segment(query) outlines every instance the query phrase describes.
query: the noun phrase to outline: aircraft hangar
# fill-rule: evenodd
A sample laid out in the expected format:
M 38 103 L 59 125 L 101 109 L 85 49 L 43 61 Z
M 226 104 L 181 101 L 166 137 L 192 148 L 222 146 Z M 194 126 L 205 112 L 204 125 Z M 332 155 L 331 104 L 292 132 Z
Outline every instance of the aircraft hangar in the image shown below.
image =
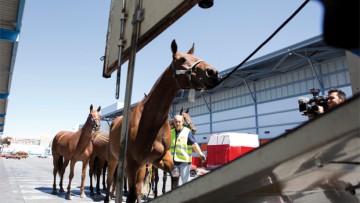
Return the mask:
M 25 0 L 10 1 L 6 0 L 0 0 L 0 62 L 1 60 L 0 69 L 0 136 L 2 135 L 4 130 L 7 107 L 8 101 L 8 97 L 10 93 L 11 87 L 11 83 L 13 75 L 19 40 L 22 25 L 22 21 L 25 3 Z

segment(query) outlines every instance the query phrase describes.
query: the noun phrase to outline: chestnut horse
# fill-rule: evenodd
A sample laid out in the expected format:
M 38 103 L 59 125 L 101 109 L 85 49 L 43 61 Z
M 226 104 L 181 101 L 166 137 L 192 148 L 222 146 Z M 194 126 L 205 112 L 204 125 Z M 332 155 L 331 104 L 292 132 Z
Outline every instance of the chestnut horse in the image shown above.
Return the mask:
M 52 194 L 57 194 L 56 183 L 56 178 L 57 172 L 60 176 L 60 192 L 64 192 L 63 185 L 63 177 L 64 173 L 69 161 L 71 161 L 70 166 L 69 183 L 67 189 L 66 199 L 71 199 L 71 191 L 70 193 L 72 179 L 74 175 L 74 168 L 77 161 L 83 161 L 81 180 L 81 196 L 82 198 L 86 197 L 84 190 L 84 184 L 86 172 L 86 168 L 89 162 L 90 156 L 92 152 L 91 136 L 93 130 L 98 130 L 100 127 L 100 113 L 101 107 L 99 106 L 97 110 L 93 110 L 93 104 L 90 107 L 90 112 L 85 123 L 81 129 L 75 132 L 66 131 L 62 131 L 56 134 L 53 140 L 52 144 L 53 166 L 54 166 L 53 173 L 54 178 Z
M 126 169 L 129 183 L 129 193 L 126 199 L 128 203 L 137 201 L 140 202 L 142 182 L 145 174 L 146 164 L 151 163 L 160 168 L 170 173 L 172 181 L 172 189 L 178 186 L 179 172 L 175 167 L 169 151 L 171 140 L 170 126 L 168 120 L 168 114 L 173 100 L 180 89 L 192 89 L 199 91 L 212 88 L 217 85 L 219 80 L 217 70 L 204 61 L 193 55 L 194 49 L 194 44 L 187 53 L 181 53 L 177 51 L 177 45 L 174 39 L 171 44 L 172 56 L 172 60 L 169 66 L 158 79 L 148 95 L 134 106 L 129 113 L 129 127 L 127 148 L 126 155 Z M 107 150 L 108 169 L 107 188 L 106 196 L 104 201 L 109 203 L 110 186 L 113 180 L 113 175 L 116 169 L 118 162 L 122 117 L 118 117 L 112 122 Z
M 90 158 L 89 165 L 90 188 L 90 196 L 94 196 L 93 184 L 92 181 L 94 175 L 96 178 L 96 193 L 97 195 L 101 195 L 100 188 L 100 178 L 102 173 L 104 174 L 103 175 L 102 183 L 104 191 L 106 189 L 105 178 L 107 166 L 106 157 L 106 147 L 109 140 L 109 132 L 99 131 L 97 131 L 93 133 L 92 138 L 93 151 Z

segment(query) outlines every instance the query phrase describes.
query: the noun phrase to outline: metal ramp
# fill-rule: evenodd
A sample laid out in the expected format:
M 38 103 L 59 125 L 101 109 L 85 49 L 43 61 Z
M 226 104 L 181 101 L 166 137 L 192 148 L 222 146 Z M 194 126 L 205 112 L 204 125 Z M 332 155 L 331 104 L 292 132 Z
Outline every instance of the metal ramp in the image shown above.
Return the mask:
M 150 202 L 172 203 L 183 202 L 207 203 L 212 202 L 220 203 L 239 202 L 243 203 L 272 202 L 360 202 L 360 114 L 359 110 L 360 104 L 359 93 L 342 105 L 317 118 L 310 122 L 305 123 L 294 130 L 281 136 L 253 151 L 215 170 L 155 199 Z

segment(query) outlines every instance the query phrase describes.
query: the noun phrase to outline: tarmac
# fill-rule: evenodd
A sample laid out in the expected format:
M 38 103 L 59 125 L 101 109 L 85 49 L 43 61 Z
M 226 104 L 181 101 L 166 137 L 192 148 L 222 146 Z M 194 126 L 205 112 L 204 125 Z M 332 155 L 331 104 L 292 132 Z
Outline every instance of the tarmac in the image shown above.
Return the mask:
M 25 159 L 7 159 L 4 157 L 0 157 L 0 202 L 9 203 L 57 203 L 68 202 L 70 201 L 65 199 L 65 192 L 59 192 L 59 183 L 60 179 L 58 174 L 56 178 L 58 194 L 52 194 L 53 180 L 53 174 L 52 172 L 53 168 L 52 157 L 42 158 L 31 156 Z M 90 190 L 89 188 L 90 182 L 87 168 L 87 172 L 85 182 L 85 192 L 87 197 L 83 198 L 80 197 L 81 173 L 82 162 L 77 162 L 75 166 L 74 178 L 73 178 L 71 186 L 71 202 L 75 203 L 96 202 L 103 202 L 105 195 L 105 191 L 102 191 L 102 195 L 96 195 L 90 198 Z M 69 180 L 68 181 L 69 166 L 65 172 L 63 185 L 65 190 L 66 190 Z M 159 190 L 159 195 L 162 195 L 161 189 L 162 185 L 162 171 L 159 172 L 160 179 L 158 184 Z M 149 193 L 148 197 L 144 197 L 143 202 L 153 199 L 153 193 Z M 170 181 L 166 183 L 167 191 L 170 191 Z M 123 202 L 126 202 L 126 197 L 123 195 Z M 110 202 L 111 203 L 115 202 L 114 198 Z M 93 185 L 97 182 L 93 179 Z M 171 180 L 169 176 L 167 180 Z

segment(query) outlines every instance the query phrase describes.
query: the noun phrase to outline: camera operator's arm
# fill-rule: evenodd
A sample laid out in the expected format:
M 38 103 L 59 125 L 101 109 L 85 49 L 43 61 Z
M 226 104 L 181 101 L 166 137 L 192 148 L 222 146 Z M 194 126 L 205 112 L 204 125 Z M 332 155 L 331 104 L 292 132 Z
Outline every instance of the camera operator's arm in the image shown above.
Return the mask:
M 307 116 L 309 120 L 313 120 L 311 119 L 315 118 L 315 115 L 311 113 L 309 113 L 305 115 Z
M 307 113 L 306 116 L 307 116 L 309 120 L 311 120 L 317 116 L 318 115 L 325 113 L 325 111 L 324 107 L 320 106 L 317 106 L 317 110 L 315 111 L 313 112 L 315 113 Z

